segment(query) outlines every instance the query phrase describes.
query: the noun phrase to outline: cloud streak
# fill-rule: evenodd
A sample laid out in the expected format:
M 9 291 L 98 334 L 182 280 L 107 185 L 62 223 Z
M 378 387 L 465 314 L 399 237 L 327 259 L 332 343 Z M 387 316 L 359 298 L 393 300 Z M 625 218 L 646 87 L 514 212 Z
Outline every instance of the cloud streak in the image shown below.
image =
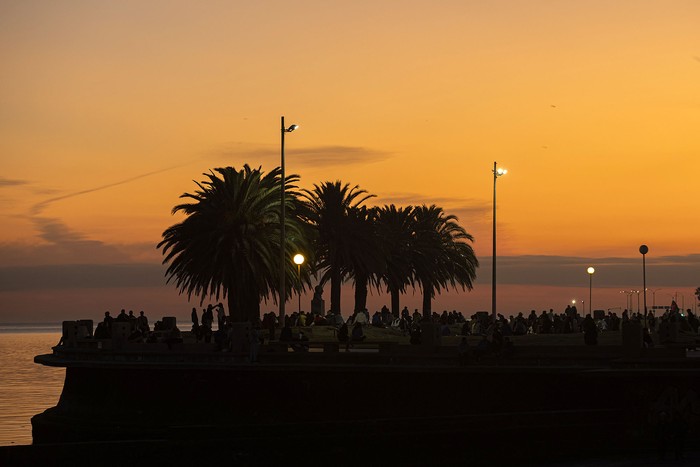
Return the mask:
M 165 285 L 164 268 L 155 258 L 153 262 L 138 262 L 125 264 L 117 246 L 87 244 L 79 244 L 82 255 L 89 254 L 92 248 L 100 249 L 102 256 L 102 264 L 68 264 L 28 265 L 21 263 L 0 267 L 0 291 L 95 288 L 141 287 Z M 593 280 L 594 287 L 601 287 L 627 289 L 642 289 L 641 259 L 635 258 L 617 258 L 611 257 L 595 258 L 533 255 L 523 256 L 502 256 L 498 258 L 498 285 L 515 285 L 531 287 L 588 287 L 589 279 L 586 268 L 592 265 L 596 270 Z M 686 256 L 671 256 L 647 259 L 647 287 L 651 289 L 663 287 L 700 287 L 700 253 Z M 477 272 L 477 286 L 490 285 L 491 271 L 491 256 L 479 257 L 481 265 Z M 95 258 L 92 256 L 71 256 L 75 251 L 64 252 L 58 259 Z M 0 244 L 0 253 L 7 254 Z M 108 257 L 104 254 L 112 252 Z
M 344 165 L 375 163 L 392 158 L 392 153 L 364 147 L 333 145 L 326 146 L 304 147 L 286 148 L 285 155 L 295 160 L 295 166 L 318 168 L 316 167 L 328 167 Z M 244 160 L 260 159 L 266 161 L 273 161 L 275 165 L 279 164 L 279 147 L 262 147 L 247 143 L 231 143 L 222 149 L 211 152 L 218 158 L 222 158 L 228 161 L 235 160 Z M 257 165 L 249 162 L 252 167 Z
M 9 179 L 4 177 L 0 177 L 0 187 L 20 186 L 29 184 L 29 182 L 25 180 L 15 179 Z
M 163 266 L 155 264 L 79 264 L 72 265 L 31 266 L 11 267 L 0 267 L 0 291 L 4 292 L 13 291 L 103 288 L 144 287 L 163 286 L 165 283 Z
M 439 197 L 429 196 L 419 193 L 398 193 L 386 196 L 380 195 L 372 200 L 374 205 L 380 206 L 393 204 L 400 207 L 405 206 L 435 205 L 444 209 L 447 214 L 453 214 L 459 217 L 482 217 L 490 212 L 491 206 L 487 201 L 475 199 L 467 199 L 459 197 Z
M 593 258 L 537 255 L 525 255 L 521 256 L 498 256 L 498 284 L 572 287 L 588 285 L 589 279 L 586 269 L 591 265 L 596 269 L 593 279 L 593 285 L 599 287 L 642 288 L 642 269 L 641 258 L 621 258 L 613 257 Z M 647 287 L 700 287 L 700 253 L 684 256 L 670 256 L 647 259 L 646 271 Z M 481 263 L 478 273 L 480 283 L 489 283 L 491 275 L 491 257 L 479 258 Z

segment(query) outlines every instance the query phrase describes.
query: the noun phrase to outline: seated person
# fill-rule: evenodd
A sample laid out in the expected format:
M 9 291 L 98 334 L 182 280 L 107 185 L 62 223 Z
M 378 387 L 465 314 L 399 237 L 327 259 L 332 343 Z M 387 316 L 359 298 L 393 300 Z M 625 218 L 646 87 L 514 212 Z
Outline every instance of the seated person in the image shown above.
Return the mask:
M 348 342 L 349 336 L 347 323 L 343 323 L 339 329 L 337 335 L 339 342 Z
M 413 345 L 417 345 L 421 344 L 422 340 L 422 334 L 421 336 L 422 331 L 421 329 L 418 325 L 414 325 L 416 326 L 413 326 L 410 332 L 410 343 Z
M 361 311 L 359 311 L 355 313 L 354 318 L 354 322 L 358 324 L 368 323 L 367 322 L 367 316 Z
M 358 322 L 356 322 L 353 327 L 352 332 L 352 341 L 363 341 L 366 337 L 363 332 L 362 325 Z
M 300 330 L 297 338 L 293 340 L 296 343 L 291 344 L 293 351 L 298 352 L 308 352 L 309 348 L 308 342 L 309 340 L 307 336 Z
M 99 322 L 97 326 L 94 333 L 94 338 L 97 339 L 105 339 L 110 338 L 111 334 L 109 330 L 108 325 L 103 322 Z
M 285 320 L 285 324 L 280 333 L 279 340 L 281 342 L 288 342 L 292 340 L 292 331 L 291 326 L 289 320 Z

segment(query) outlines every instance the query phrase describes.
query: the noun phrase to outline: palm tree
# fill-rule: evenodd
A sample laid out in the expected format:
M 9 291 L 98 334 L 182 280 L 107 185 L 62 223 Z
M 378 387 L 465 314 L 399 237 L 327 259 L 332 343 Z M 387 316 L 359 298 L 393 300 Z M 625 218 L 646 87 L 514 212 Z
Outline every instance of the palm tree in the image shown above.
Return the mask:
M 394 316 L 398 316 L 400 308 L 400 294 L 405 292 L 407 286 L 411 284 L 413 272 L 410 261 L 410 257 L 412 248 L 414 220 L 414 206 L 401 207 L 397 208 L 394 204 L 377 209 L 376 218 L 376 232 L 382 246 L 382 257 L 384 261 L 384 267 L 379 276 L 379 280 L 384 283 L 391 297 L 391 311 Z
M 368 290 L 370 283 L 377 287 L 379 278 L 385 267 L 385 262 L 383 257 L 381 240 L 376 231 L 377 227 L 376 221 L 377 209 L 363 206 L 348 209 L 348 236 L 352 238 L 352 243 L 360 247 L 350 259 L 348 270 L 354 281 L 355 297 L 354 312 L 362 311 L 366 309 Z
M 414 209 L 414 223 L 411 262 L 416 280 L 419 284 L 423 293 L 423 316 L 429 319 L 431 315 L 431 302 L 434 295 L 444 288 L 461 286 L 463 290 L 472 290 L 478 261 L 471 246 L 467 241 L 472 242 L 474 238 L 463 229 L 457 222 L 457 218 L 453 215 L 446 215 L 442 209 L 434 205 L 428 207 L 424 205 Z
M 360 236 L 353 234 L 352 221 L 349 217 L 349 213 L 352 209 L 359 208 L 363 202 L 374 196 L 356 186 L 352 187 L 348 184 L 342 185 L 340 181 L 334 182 L 325 182 L 320 185 L 314 185 L 313 190 L 303 190 L 302 195 L 304 202 L 302 208 L 302 217 L 311 225 L 317 229 L 317 234 L 314 250 L 317 256 L 317 269 L 322 271 L 321 284 L 331 281 L 331 306 L 330 311 L 335 314 L 340 314 L 341 308 L 340 302 L 342 282 L 348 275 L 355 257 L 363 254 L 364 245 L 360 241 Z
M 169 283 L 172 279 L 181 293 L 186 292 L 189 299 L 193 295 L 200 296 L 200 304 L 208 297 L 228 299 L 229 313 L 233 321 L 239 322 L 257 319 L 260 313 L 260 300 L 276 294 L 279 281 L 280 215 L 280 184 L 281 170 L 276 168 L 266 175 L 259 169 L 251 169 L 247 164 L 239 171 L 231 167 L 218 168 L 204 176 L 208 179 L 197 183 L 198 189 L 195 193 L 185 193 L 180 197 L 191 199 L 192 203 L 179 204 L 172 209 L 173 214 L 181 212 L 187 216 L 183 221 L 168 228 L 163 234 L 163 239 L 157 246 L 165 257 L 162 264 L 170 263 L 166 272 Z M 300 179 L 296 174 L 285 177 L 289 212 L 285 221 L 288 234 L 287 249 L 289 253 L 302 251 L 308 254 L 309 248 L 305 241 L 304 227 L 297 217 L 295 183 Z M 297 272 L 289 260 L 284 266 L 289 282 L 296 281 Z

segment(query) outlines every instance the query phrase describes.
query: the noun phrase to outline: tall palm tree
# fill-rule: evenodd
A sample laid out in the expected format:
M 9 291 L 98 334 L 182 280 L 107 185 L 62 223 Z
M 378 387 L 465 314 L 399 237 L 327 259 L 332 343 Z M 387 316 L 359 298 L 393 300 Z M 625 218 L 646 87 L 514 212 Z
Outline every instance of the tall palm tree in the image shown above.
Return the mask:
M 302 217 L 311 225 L 317 229 L 317 236 L 315 240 L 314 250 L 317 256 L 317 269 L 322 271 L 321 284 L 331 281 L 331 304 L 330 311 L 335 314 L 340 314 L 341 308 L 340 301 L 342 283 L 349 273 L 354 257 L 363 254 L 363 245 L 357 236 L 352 233 L 352 226 L 349 217 L 350 210 L 358 208 L 368 199 L 374 196 L 356 186 L 352 187 L 348 184 L 343 184 L 339 181 L 316 184 L 312 190 L 302 190 L 303 203 L 302 208 Z
M 376 217 L 377 213 L 376 208 L 369 208 L 362 206 L 348 209 L 348 236 L 353 237 L 353 244 L 359 245 L 360 249 L 351 257 L 347 272 L 353 277 L 355 293 L 354 312 L 362 311 L 366 309 L 368 290 L 370 283 L 374 286 L 378 285 L 378 280 L 385 267 L 381 240 L 377 233 Z
M 392 204 L 377 209 L 376 218 L 376 231 L 381 244 L 384 267 L 378 278 L 384 284 L 391 297 L 391 311 L 394 316 L 398 316 L 400 308 L 400 294 L 405 292 L 407 286 L 411 284 L 413 272 L 410 260 L 413 239 L 414 217 L 414 206 L 398 207 Z
M 231 167 L 219 168 L 203 176 L 207 179 L 197 184 L 198 190 L 193 193 L 184 193 L 181 197 L 194 201 L 174 206 L 172 213 L 182 212 L 187 216 L 183 221 L 168 228 L 163 234 L 163 239 L 157 246 L 165 257 L 162 264 L 170 263 L 166 272 L 169 281 L 174 281 L 181 294 L 186 292 L 189 299 L 193 295 L 200 296 L 200 304 L 208 296 L 218 300 L 221 294 L 228 302 L 229 313 L 233 321 L 239 322 L 257 319 L 260 313 L 260 300 L 278 294 L 280 233 L 280 184 L 281 171 L 278 167 L 265 175 L 260 168 L 251 169 L 247 164 L 239 171 Z M 285 177 L 289 212 L 285 221 L 288 234 L 287 249 L 289 253 L 302 251 L 308 254 L 309 248 L 305 241 L 304 227 L 297 217 L 295 184 L 299 178 L 296 174 Z M 297 272 L 289 260 L 284 266 L 290 284 L 296 280 Z
M 473 242 L 473 237 L 464 230 L 457 222 L 457 218 L 453 215 L 446 215 L 442 209 L 434 205 L 428 207 L 424 205 L 414 209 L 414 224 L 411 260 L 416 280 L 419 284 L 423 293 L 423 315 L 428 319 L 431 315 L 431 302 L 436 292 L 451 287 L 461 286 L 462 290 L 472 290 L 478 262 L 472 247 L 468 242 Z

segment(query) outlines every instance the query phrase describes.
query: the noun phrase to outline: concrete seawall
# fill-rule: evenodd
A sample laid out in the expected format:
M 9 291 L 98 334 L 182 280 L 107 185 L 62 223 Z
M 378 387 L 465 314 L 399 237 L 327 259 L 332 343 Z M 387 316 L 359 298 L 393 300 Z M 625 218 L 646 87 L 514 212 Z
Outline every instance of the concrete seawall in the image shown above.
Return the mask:
M 700 413 L 697 396 L 700 392 L 700 373 L 694 368 L 639 368 L 621 369 L 563 366 L 444 366 L 370 363 L 337 364 L 282 363 L 194 365 L 186 362 L 157 363 L 129 362 L 62 362 L 67 368 L 64 388 L 58 405 L 32 418 L 34 443 L 146 439 L 246 439 L 303 433 L 308 436 L 373 437 L 435 436 L 442 433 L 487 442 L 496 438 L 536 442 L 537 436 L 564 441 L 613 441 L 619 445 L 653 441 L 659 411 L 681 409 L 688 413 L 688 428 L 695 431 Z

